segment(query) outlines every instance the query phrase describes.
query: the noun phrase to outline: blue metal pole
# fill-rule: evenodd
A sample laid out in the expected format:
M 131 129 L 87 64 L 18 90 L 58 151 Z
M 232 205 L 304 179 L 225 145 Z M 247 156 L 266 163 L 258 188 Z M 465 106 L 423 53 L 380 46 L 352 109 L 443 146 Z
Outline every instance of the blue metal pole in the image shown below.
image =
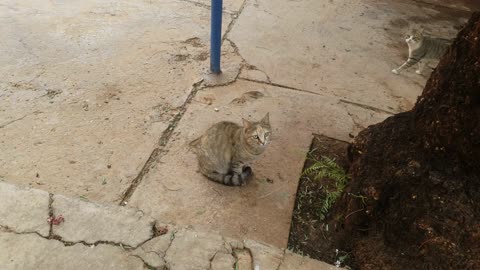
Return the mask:
M 210 52 L 210 68 L 211 72 L 217 74 L 221 73 L 220 65 L 221 51 L 221 45 L 222 23 L 222 14 L 223 0 L 211 0 L 211 42 L 210 47 L 211 45 Z

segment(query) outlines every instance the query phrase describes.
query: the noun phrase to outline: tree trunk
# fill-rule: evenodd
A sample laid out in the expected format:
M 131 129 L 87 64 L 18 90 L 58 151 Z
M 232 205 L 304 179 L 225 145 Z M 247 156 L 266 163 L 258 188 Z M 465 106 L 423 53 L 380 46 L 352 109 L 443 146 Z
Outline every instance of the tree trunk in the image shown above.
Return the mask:
M 480 269 L 480 37 L 480 13 L 475 13 L 457 37 L 432 74 L 414 108 L 410 111 L 393 116 L 361 132 L 351 145 L 349 152 L 352 162 L 350 169 L 352 180 L 344 195 L 337 203 L 335 209 L 344 215 L 344 244 L 351 250 L 360 269 Z M 364 196 L 363 200 L 354 194 Z

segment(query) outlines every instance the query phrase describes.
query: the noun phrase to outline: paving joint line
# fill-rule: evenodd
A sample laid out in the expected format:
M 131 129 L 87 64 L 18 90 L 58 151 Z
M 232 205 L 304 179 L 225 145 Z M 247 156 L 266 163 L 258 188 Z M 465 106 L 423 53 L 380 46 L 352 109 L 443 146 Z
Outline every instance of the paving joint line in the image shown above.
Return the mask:
M 222 46 L 224 41 L 227 37 L 230 32 L 233 28 L 233 27 L 238 19 L 242 13 L 246 5 L 247 1 L 248 0 L 244 0 L 241 6 L 237 12 L 233 14 L 233 18 L 227 27 L 227 29 L 225 32 L 225 33 L 222 38 Z
M 329 97 L 326 95 L 307 90 L 297 88 L 270 82 L 261 81 L 242 77 L 239 77 L 238 80 L 242 80 L 257 83 L 281 88 L 291 90 L 302 92 L 319 96 Z M 384 113 L 392 115 L 396 114 L 399 112 L 394 112 L 382 109 L 368 105 L 339 98 L 340 103 L 345 103 L 360 107 L 364 109 L 370 110 L 379 113 Z
M 178 108 L 179 112 L 174 116 L 166 130 L 162 134 L 158 143 L 159 147 L 156 147 L 152 152 L 137 176 L 132 181 L 128 188 L 125 191 L 119 204 L 121 206 L 126 206 L 129 200 L 144 177 L 149 171 L 155 167 L 155 164 L 165 152 L 164 148 L 170 139 L 176 126 L 183 116 L 186 110 L 186 106 L 192 101 L 197 92 L 201 89 L 226 86 L 237 81 L 245 61 L 238 51 L 238 47 L 232 41 L 228 40 L 234 49 L 234 52 L 238 54 L 242 60 L 242 65 L 233 81 L 227 83 L 209 86 L 202 86 L 203 79 L 193 84 L 191 92 L 184 103 Z M 222 44 L 227 38 L 227 36 L 246 4 L 246 0 L 242 4 L 242 5 L 239 11 L 231 22 L 222 38 Z M 182 1 L 197 4 L 199 3 L 189 0 L 180 0 Z M 206 5 L 201 4 L 205 7 Z
M 397 114 L 397 113 L 382 109 L 378 108 L 368 105 L 360 103 L 347 100 L 343 99 L 338 100 L 343 103 L 344 103 L 360 107 L 364 109 L 370 110 L 379 113 L 384 113 L 392 115 Z
M 200 86 L 203 81 L 203 78 L 193 84 L 192 89 L 190 93 L 183 104 L 176 109 L 179 109 L 178 113 L 174 116 L 166 130 L 163 131 L 161 136 L 157 143 L 158 147 L 155 148 L 152 152 L 137 176 L 133 180 L 130 185 L 125 192 L 119 204 L 121 206 L 126 206 L 129 200 L 135 191 L 138 186 L 142 181 L 144 177 L 150 170 L 154 168 L 156 163 L 166 152 L 165 147 L 171 138 L 174 130 L 178 123 L 182 118 L 187 109 L 187 105 L 192 101 L 196 94 L 200 90 Z
M 261 84 L 278 87 L 281 88 L 291 90 L 307 93 L 320 96 L 326 96 L 322 94 L 321 94 L 311 91 L 297 88 L 289 86 L 279 84 L 271 82 L 267 82 L 258 80 L 241 77 L 240 76 L 239 80 L 242 80 L 256 83 Z
M 49 219 L 47 220 L 51 221 L 49 223 L 49 233 L 48 237 L 50 240 L 53 236 L 53 222 L 52 222 L 54 217 L 53 206 L 52 207 L 54 199 L 53 198 L 53 194 L 51 193 L 49 193 L 49 200 L 48 211 Z

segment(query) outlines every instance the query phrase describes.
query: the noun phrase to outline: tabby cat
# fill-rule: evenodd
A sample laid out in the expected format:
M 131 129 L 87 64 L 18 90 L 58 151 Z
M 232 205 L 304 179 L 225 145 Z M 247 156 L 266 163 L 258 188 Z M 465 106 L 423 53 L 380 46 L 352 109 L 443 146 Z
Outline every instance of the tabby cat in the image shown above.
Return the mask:
M 418 68 L 416 71 L 417 74 L 421 74 L 423 69 L 427 63 L 426 61 L 434 60 L 438 60 L 445 52 L 452 42 L 451 40 L 430 37 L 424 36 L 423 29 L 420 30 L 416 29 L 412 29 L 406 37 L 406 41 L 408 45 L 409 49 L 409 56 L 407 61 L 399 67 L 392 70 L 393 73 L 398 74 L 404 69 L 408 68 L 415 64 L 418 64 Z
M 245 185 L 247 181 L 253 173 L 250 165 L 259 155 L 263 153 L 270 142 L 271 134 L 271 129 L 269 119 L 268 112 L 263 119 L 258 122 L 251 122 L 243 119 L 243 127 L 233 122 L 220 122 L 212 126 L 201 136 L 189 144 L 197 155 L 200 172 L 211 180 L 230 186 L 236 186 Z

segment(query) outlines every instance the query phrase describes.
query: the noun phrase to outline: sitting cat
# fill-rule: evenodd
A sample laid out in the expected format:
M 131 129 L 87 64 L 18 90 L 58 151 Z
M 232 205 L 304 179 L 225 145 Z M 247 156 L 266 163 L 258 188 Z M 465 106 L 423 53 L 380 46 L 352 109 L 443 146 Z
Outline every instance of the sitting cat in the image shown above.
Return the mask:
M 271 129 L 269 121 L 269 114 L 267 113 L 263 119 L 258 122 L 249 122 L 243 118 L 243 126 L 230 122 L 219 122 L 211 127 L 200 137 L 190 143 L 190 144 L 197 156 L 199 165 L 200 172 L 211 180 L 230 186 L 236 186 L 245 185 L 248 179 L 253 173 L 249 165 L 254 160 L 265 151 L 266 147 L 270 143 Z
M 392 70 L 393 73 L 398 74 L 404 69 L 408 68 L 415 64 L 418 64 L 418 68 L 416 71 L 417 74 L 421 74 L 423 69 L 426 64 L 426 61 L 433 60 L 433 59 L 438 60 L 445 52 L 452 42 L 451 40 L 443 39 L 439 38 L 435 38 L 424 36 L 423 30 L 412 29 L 406 37 L 406 41 L 408 45 L 409 49 L 409 56 L 407 61 L 399 67 Z

